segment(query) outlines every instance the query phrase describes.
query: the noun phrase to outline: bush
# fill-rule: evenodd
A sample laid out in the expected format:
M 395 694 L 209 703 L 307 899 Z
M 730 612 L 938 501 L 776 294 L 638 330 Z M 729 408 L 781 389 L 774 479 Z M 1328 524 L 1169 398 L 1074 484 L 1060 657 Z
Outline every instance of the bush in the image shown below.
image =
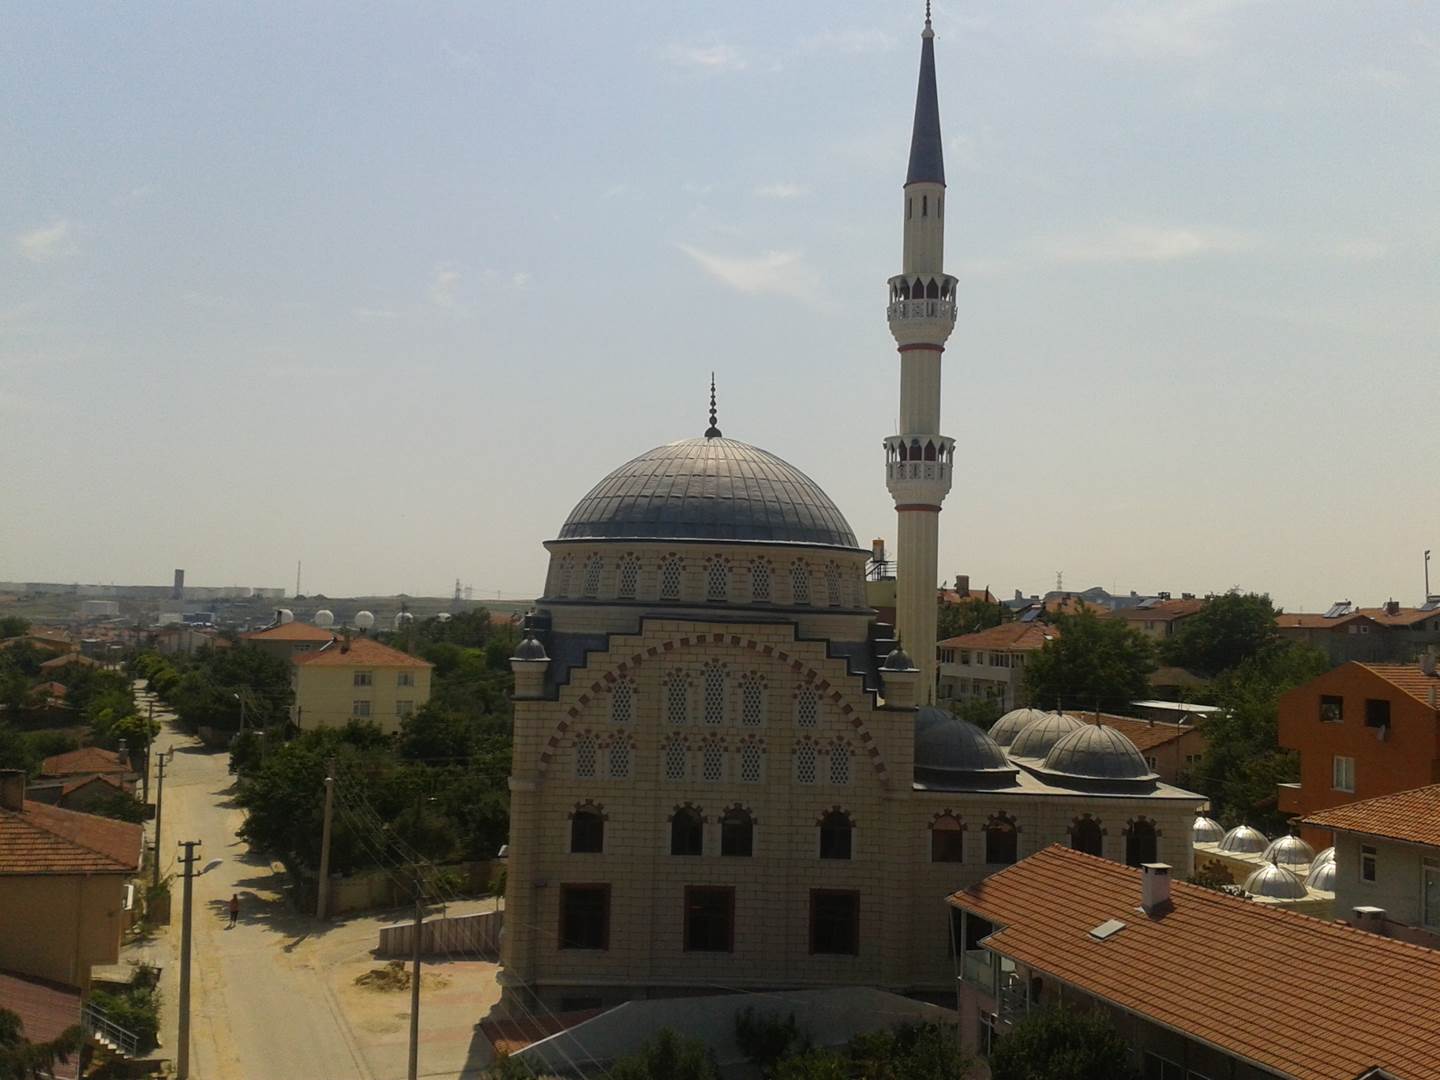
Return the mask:
M 139 1053 L 147 1053 L 158 1045 L 159 1013 L 159 995 L 156 987 L 137 983 L 118 991 L 92 990 L 89 1002 L 104 1011 L 111 1021 L 137 1037 Z
M 1002 1038 L 989 1059 L 993 1080 L 1134 1080 L 1130 1050 L 1107 1015 L 1094 1011 L 1051 1008 L 1030 1014 Z

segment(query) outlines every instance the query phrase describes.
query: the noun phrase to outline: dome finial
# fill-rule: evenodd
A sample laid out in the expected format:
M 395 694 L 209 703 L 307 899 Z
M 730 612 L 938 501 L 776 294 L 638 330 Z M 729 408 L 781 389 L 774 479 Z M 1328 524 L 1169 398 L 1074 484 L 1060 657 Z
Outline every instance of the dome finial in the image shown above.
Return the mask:
M 717 425 L 715 378 L 712 370 L 710 389 L 710 408 L 709 415 L 710 427 L 703 433 L 706 439 L 722 437 L 722 433 Z

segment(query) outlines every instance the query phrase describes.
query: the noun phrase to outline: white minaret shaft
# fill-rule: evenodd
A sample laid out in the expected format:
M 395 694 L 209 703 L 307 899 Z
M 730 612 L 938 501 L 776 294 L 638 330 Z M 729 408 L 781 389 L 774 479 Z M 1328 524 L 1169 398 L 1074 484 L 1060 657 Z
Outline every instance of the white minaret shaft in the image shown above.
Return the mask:
M 904 189 L 902 274 L 890 279 L 889 325 L 899 348 L 901 375 L 899 431 L 885 440 L 887 485 L 896 505 L 898 517 L 897 630 L 920 671 L 917 696 L 921 705 L 935 700 L 938 562 L 938 516 L 952 479 L 954 441 L 940 434 L 941 356 L 956 319 L 955 280 L 943 272 L 945 182 L 935 74 L 933 31 L 927 7 L 909 165 Z

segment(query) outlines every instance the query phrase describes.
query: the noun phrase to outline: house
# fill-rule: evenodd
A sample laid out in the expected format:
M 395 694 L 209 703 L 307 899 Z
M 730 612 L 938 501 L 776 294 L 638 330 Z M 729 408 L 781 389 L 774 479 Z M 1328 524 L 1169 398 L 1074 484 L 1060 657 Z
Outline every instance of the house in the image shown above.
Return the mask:
M 282 660 L 291 660 L 294 656 L 320 648 L 334 639 L 333 631 L 311 624 L 298 621 L 283 622 L 241 635 L 241 641 L 255 646 Z
M 303 730 L 343 726 L 352 719 L 373 722 L 387 732 L 398 731 L 403 719 L 429 702 L 432 664 L 366 637 L 328 637 L 327 643 L 314 651 L 298 653 L 292 658 L 293 722 Z
M 1361 607 L 1346 600 L 1334 603 L 1324 613 L 1281 613 L 1276 615 L 1276 627 L 1282 639 L 1321 648 L 1335 664 L 1351 661 L 1402 662 L 1414 659 L 1428 646 L 1440 645 L 1440 601 L 1430 600 L 1419 607 L 1406 607 L 1392 600 L 1379 607 Z
M 1419 664 L 1346 663 L 1280 696 L 1277 737 L 1280 746 L 1300 754 L 1300 781 L 1278 785 L 1279 810 L 1301 818 L 1331 807 L 1440 782 L 1440 711 L 1436 711 L 1440 684 L 1431 653 Z M 1325 846 L 1329 834 L 1316 827 L 1304 824 L 1300 835 L 1315 847 Z
M 127 789 L 117 777 L 109 775 L 92 775 L 63 779 L 32 781 L 27 788 L 27 797 L 33 801 L 81 812 L 93 812 L 96 807 L 111 801 L 118 795 L 126 793 Z
M 126 883 L 141 867 L 142 826 L 49 806 L 27 799 L 24 772 L 0 769 L 0 928 L 0 970 L 53 981 L 69 987 L 88 988 L 92 965 L 118 961 L 127 897 Z
M 1336 911 L 1345 918 L 1355 912 L 1364 925 L 1381 924 L 1387 934 L 1434 948 L 1440 948 L 1440 783 L 1321 810 L 1302 819 L 1308 827 L 1329 830 L 1334 838 L 1336 867 L 1335 882 Z
M 1186 595 L 1180 599 L 1159 598 L 1145 600 L 1133 607 L 1116 608 L 1108 613 L 1108 617 L 1120 620 L 1156 642 L 1174 636 L 1178 624 L 1185 619 L 1195 615 L 1204 609 L 1207 601 Z
M 1131 1064 L 1147 1078 L 1251 1080 L 1440 1080 L 1440 952 L 1172 880 L 1170 867 L 1156 862 L 1136 869 L 1053 846 L 950 897 L 956 943 L 962 1045 L 982 1055 L 1032 1008 L 1055 1005 L 1108 1013 L 1134 1054 Z
M 123 747 L 118 751 L 111 751 L 92 745 L 46 758 L 41 762 L 40 775 L 41 779 L 56 779 L 68 781 L 96 776 L 102 776 L 112 779 L 122 790 L 133 791 L 139 774 L 127 751 Z
M 1048 641 L 1058 636 L 1058 629 L 1039 622 L 1014 622 L 943 640 L 937 646 L 937 695 L 940 701 L 990 700 L 1007 710 L 1029 703 L 1024 692 L 1023 675 L 1026 661 Z

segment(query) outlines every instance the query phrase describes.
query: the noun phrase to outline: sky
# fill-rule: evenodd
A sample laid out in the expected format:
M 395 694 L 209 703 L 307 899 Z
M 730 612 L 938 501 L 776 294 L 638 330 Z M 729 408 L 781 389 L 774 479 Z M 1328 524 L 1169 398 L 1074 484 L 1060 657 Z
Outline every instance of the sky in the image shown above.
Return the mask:
M 886 279 L 899 270 L 904 176 L 920 45 L 921 4 L 869 0 L 500 4 L 331 3 L 12 5 L 0 48 L 0 580 L 163 583 L 181 566 L 191 584 L 292 586 L 302 559 L 305 592 L 448 594 L 458 577 L 481 597 L 538 593 L 551 538 L 574 503 L 611 469 L 657 444 L 702 434 L 712 369 L 726 435 L 773 450 L 818 481 L 860 538 L 896 536 L 880 441 L 895 426 L 899 365 L 885 321 Z M 1002 592 L 1071 588 L 1265 591 L 1290 610 L 1422 598 L 1422 550 L 1440 547 L 1435 410 L 1440 391 L 1440 5 L 1381 0 L 945 3 L 933 17 L 949 200 L 946 268 L 960 279 L 959 318 L 946 352 L 942 431 L 958 440 L 956 480 L 941 517 L 940 571 Z

